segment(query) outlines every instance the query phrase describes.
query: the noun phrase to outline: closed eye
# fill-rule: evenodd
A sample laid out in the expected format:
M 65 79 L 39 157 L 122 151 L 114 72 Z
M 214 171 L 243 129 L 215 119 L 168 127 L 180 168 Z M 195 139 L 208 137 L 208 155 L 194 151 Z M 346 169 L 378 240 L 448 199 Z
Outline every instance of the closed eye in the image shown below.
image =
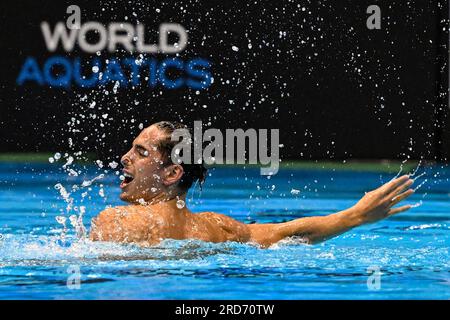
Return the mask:
M 140 145 L 135 145 L 135 148 L 139 154 L 140 155 L 144 157 L 146 157 L 150 154 L 149 153 L 147 149 Z

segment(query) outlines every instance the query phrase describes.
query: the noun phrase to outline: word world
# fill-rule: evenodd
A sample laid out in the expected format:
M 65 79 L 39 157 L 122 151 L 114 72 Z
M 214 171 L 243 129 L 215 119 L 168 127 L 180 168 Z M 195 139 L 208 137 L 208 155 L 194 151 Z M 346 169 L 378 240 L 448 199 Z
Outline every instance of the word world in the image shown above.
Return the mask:
M 196 57 L 187 60 L 177 57 L 164 57 L 168 55 L 177 55 L 186 48 L 188 41 L 187 31 L 182 25 L 175 23 L 164 23 L 159 26 L 157 43 L 150 43 L 146 40 L 148 35 L 143 24 L 134 25 L 123 22 L 113 22 L 106 26 L 97 21 L 91 21 L 81 24 L 76 28 L 69 28 L 64 22 L 59 22 L 52 28 L 49 23 L 44 21 L 41 25 L 41 30 L 48 52 L 64 51 L 70 53 L 78 51 L 93 55 L 87 58 L 70 57 L 59 54 L 51 56 L 41 63 L 38 58 L 30 56 L 25 59 L 16 81 L 17 85 L 34 84 L 43 86 L 68 88 L 74 86 L 85 88 L 92 88 L 98 86 L 104 86 L 110 83 L 118 84 L 122 87 L 134 87 L 175 89 L 186 88 L 199 90 L 208 88 L 213 82 L 210 62 L 204 58 Z M 119 52 L 126 52 L 124 57 L 116 57 Z M 175 42 L 170 42 L 170 38 L 177 38 Z M 116 55 L 109 57 L 105 55 L 113 53 Z

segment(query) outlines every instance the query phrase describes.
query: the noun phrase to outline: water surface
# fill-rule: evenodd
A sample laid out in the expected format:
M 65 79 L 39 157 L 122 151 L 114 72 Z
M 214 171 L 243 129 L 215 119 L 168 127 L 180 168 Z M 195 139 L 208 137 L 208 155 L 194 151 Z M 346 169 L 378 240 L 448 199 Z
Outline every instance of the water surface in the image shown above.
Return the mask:
M 74 208 L 67 214 L 67 203 L 54 186 L 60 182 L 70 193 L 74 207 L 86 206 L 84 222 L 88 228 L 91 219 L 107 205 L 120 205 L 118 179 L 112 170 L 89 186 L 71 193 L 71 186 L 98 176 L 102 171 L 93 167 L 84 168 L 78 177 L 68 177 L 66 173 L 51 164 L 36 164 L 0 163 L 0 299 L 446 299 L 450 298 L 450 267 L 449 258 L 450 236 L 450 170 L 437 167 L 420 168 L 426 173 L 427 183 L 410 199 L 412 203 L 423 201 L 422 205 L 407 212 L 378 223 L 357 228 L 327 242 L 312 246 L 304 245 L 293 239 L 275 245 L 268 249 L 260 249 L 253 245 L 233 243 L 214 244 L 191 240 L 181 241 L 167 240 L 157 246 L 149 248 L 109 243 L 95 243 L 78 240 L 72 227 L 68 230 L 65 241 L 61 241 L 62 226 L 56 222 L 55 216 L 75 214 Z M 201 192 L 198 187 L 188 195 L 188 204 L 194 212 L 210 210 L 226 214 L 246 223 L 282 222 L 301 217 L 333 213 L 351 206 L 366 192 L 394 176 L 372 172 L 362 172 L 283 169 L 272 179 L 259 175 L 259 169 L 220 168 L 213 170 Z M 80 289 L 71 289 L 69 277 L 79 268 L 81 275 Z M 380 269 L 380 288 L 367 286 L 369 275 Z

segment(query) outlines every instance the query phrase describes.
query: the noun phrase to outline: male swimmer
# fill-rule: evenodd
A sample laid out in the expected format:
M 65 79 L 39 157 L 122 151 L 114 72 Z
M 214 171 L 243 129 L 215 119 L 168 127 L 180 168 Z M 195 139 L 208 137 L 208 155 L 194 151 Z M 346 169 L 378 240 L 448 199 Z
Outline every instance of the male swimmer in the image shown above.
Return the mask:
M 212 212 L 192 213 L 184 204 L 187 192 L 195 181 L 203 182 L 206 175 L 206 168 L 201 164 L 174 164 L 171 159 L 171 152 L 178 141 L 171 141 L 171 135 L 174 130 L 187 127 L 181 124 L 163 121 L 154 124 L 144 129 L 134 141 L 132 147 L 121 159 L 125 178 L 120 185 L 121 191 L 120 198 L 130 205 L 104 209 L 92 222 L 90 239 L 94 241 L 109 241 L 133 243 L 145 246 L 154 245 L 167 238 L 174 239 L 197 239 L 210 242 L 220 242 L 231 241 L 256 243 L 263 247 L 267 247 L 287 237 L 296 236 L 302 237 L 306 242 L 312 244 L 329 239 L 360 225 L 375 222 L 410 209 L 411 204 L 392 208 L 415 192 L 410 188 L 414 181 L 407 175 L 401 176 L 366 194 L 351 208 L 326 216 L 308 217 L 296 219 L 285 223 L 247 224 L 235 220 L 225 215 Z

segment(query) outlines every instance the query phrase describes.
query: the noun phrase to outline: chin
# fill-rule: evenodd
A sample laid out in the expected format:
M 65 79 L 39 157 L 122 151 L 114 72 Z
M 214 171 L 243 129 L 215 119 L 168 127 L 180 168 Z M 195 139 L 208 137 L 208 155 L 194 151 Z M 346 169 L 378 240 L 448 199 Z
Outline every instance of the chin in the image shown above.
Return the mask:
M 129 196 L 129 195 L 126 194 L 126 192 L 122 192 L 119 196 L 119 198 L 123 201 L 127 202 L 131 202 L 131 200 Z

